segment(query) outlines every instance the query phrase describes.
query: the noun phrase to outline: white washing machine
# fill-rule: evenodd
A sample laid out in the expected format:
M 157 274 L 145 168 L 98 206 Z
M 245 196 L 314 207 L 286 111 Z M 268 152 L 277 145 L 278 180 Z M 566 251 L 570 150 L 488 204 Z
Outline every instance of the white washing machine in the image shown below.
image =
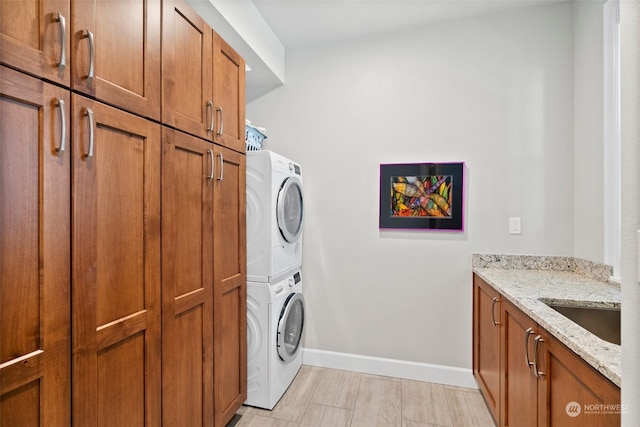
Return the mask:
M 273 278 L 289 270 L 300 267 L 302 263 L 302 242 L 303 198 L 302 175 L 300 165 L 276 153 L 266 150 L 246 152 L 246 176 L 247 254 L 247 282 L 271 282 Z
M 247 348 L 248 376 L 247 399 L 245 404 L 271 410 L 280 399 L 293 380 L 302 365 L 301 341 L 305 318 L 305 310 L 300 270 L 293 270 L 270 284 L 259 282 L 247 282 Z

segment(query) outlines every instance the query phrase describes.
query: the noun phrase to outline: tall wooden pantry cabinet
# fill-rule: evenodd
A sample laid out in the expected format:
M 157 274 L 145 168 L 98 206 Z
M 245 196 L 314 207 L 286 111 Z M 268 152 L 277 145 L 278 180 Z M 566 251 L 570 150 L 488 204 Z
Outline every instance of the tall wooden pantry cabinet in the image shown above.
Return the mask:
M 160 125 L 107 105 L 73 94 L 72 173 L 72 338 L 73 421 L 77 425 L 159 425 L 160 416 L 160 255 Z
M 163 378 L 172 378 L 171 384 L 181 384 L 191 377 L 201 380 L 202 394 L 194 395 L 190 403 L 178 409 L 172 391 L 163 394 L 163 418 L 166 424 L 175 417 L 188 417 L 193 425 L 202 425 L 211 419 L 200 402 L 209 402 L 208 393 L 213 388 L 215 426 L 224 426 L 246 398 L 246 280 L 244 99 L 245 73 L 244 60 L 227 44 L 183 0 L 165 0 L 163 4 L 163 63 L 162 67 L 163 125 L 176 129 L 163 131 L 163 177 L 176 182 L 175 188 L 163 189 L 163 308 L 176 303 L 180 295 L 184 298 L 189 295 L 194 305 L 187 318 L 179 318 L 177 310 L 175 320 L 163 319 Z M 213 354 L 213 364 L 191 363 L 186 356 L 176 359 L 174 354 L 185 352 L 183 340 L 192 335 L 190 351 L 205 355 Z M 167 277 L 183 277 L 187 269 L 191 284 L 178 292 Z M 185 243 L 182 247 L 166 246 L 166 232 L 180 234 Z M 193 258 L 196 244 L 213 251 L 213 257 Z M 203 333 L 201 321 L 208 315 L 213 315 L 213 334 Z M 173 363 L 183 363 L 183 378 L 176 377 Z M 207 229 L 206 221 L 211 221 L 213 234 L 201 234 L 198 229 Z M 192 201 L 164 205 L 164 200 L 182 200 L 187 197 Z M 186 323 L 173 331 L 165 322 Z M 206 271 L 213 271 L 213 280 L 207 275 Z
M 0 426 L 197 426 L 224 426 L 246 398 L 246 255 L 245 251 L 244 60 L 182 1 L 140 0 L 16 0 L 0 0 Z M 160 30 L 164 12 L 164 35 Z
M 162 159 L 162 177 L 173 185 L 163 185 L 162 200 L 162 279 L 163 319 L 162 324 L 163 360 L 163 426 L 191 425 L 196 426 L 211 425 L 213 418 L 213 253 L 213 201 L 214 157 L 212 144 L 200 139 L 163 126 Z
M 70 347 L 70 208 L 70 139 L 62 124 L 69 123 L 70 95 L 68 91 L 0 65 L 0 207 L 0 426 L 69 425 L 71 396 Z
M 214 151 L 218 163 L 214 181 L 214 210 L 213 218 L 214 240 L 214 287 L 213 292 L 214 308 L 214 367 L 215 401 L 215 425 L 225 425 L 231 418 L 247 397 L 247 352 L 246 277 L 246 260 L 245 155 L 216 145 Z

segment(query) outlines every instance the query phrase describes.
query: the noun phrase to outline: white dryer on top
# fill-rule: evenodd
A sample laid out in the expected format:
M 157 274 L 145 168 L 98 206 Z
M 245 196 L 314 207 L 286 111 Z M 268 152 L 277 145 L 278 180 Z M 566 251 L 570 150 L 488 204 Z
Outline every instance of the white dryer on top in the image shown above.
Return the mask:
M 301 266 L 302 258 L 303 189 L 301 169 L 300 165 L 276 153 L 266 150 L 247 152 L 246 167 L 247 259 L 247 280 L 251 282 L 270 282 L 272 278 L 284 272 Z

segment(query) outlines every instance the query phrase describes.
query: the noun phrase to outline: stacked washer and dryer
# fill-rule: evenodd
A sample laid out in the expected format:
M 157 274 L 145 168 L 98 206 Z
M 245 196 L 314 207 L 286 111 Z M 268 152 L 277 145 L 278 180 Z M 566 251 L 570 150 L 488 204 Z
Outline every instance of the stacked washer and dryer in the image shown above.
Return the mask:
M 246 166 L 247 256 L 247 330 L 248 390 L 245 404 L 271 410 L 282 396 L 293 380 L 302 365 L 301 341 L 305 318 L 301 270 L 302 256 L 303 191 L 301 165 L 271 151 L 261 150 L 247 153 Z

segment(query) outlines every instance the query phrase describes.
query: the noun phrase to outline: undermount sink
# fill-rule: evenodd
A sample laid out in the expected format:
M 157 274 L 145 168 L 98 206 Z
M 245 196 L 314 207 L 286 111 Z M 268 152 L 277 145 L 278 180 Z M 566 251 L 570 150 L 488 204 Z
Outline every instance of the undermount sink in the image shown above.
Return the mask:
M 619 308 L 603 307 L 591 307 L 571 306 L 566 303 L 547 302 L 542 301 L 547 305 L 580 326 L 606 341 L 620 345 L 621 343 L 621 313 Z

